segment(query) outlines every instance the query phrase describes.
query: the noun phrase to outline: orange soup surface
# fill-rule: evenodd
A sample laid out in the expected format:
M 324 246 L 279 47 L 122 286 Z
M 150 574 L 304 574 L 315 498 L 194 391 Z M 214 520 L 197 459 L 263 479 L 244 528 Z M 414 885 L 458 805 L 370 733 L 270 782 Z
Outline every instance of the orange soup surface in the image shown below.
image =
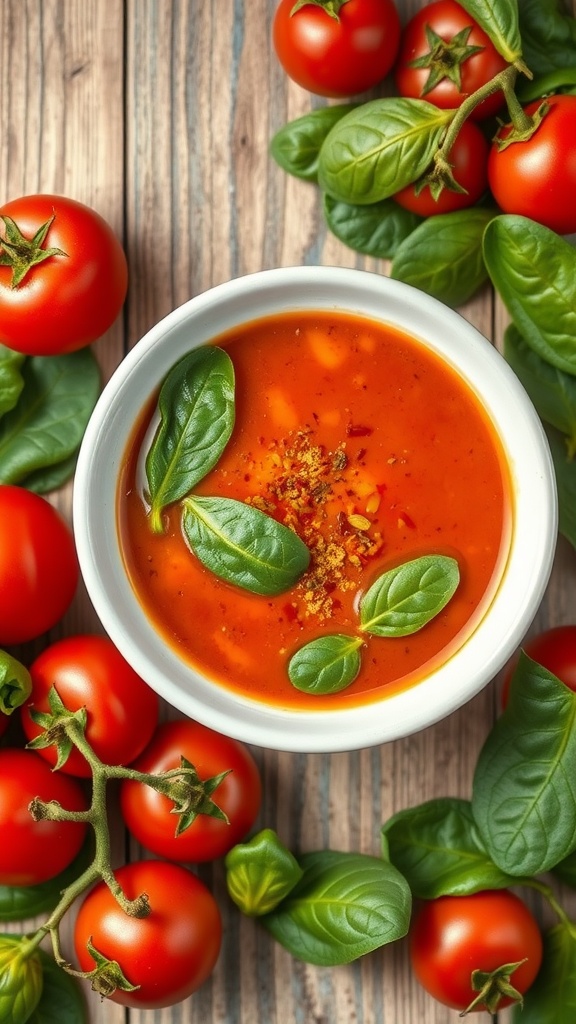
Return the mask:
M 264 702 L 294 708 L 340 707 L 369 701 L 412 685 L 450 656 L 469 635 L 493 595 L 507 557 L 511 528 L 511 490 L 507 463 L 498 438 L 478 399 L 454 370 L 416 340 L 391 327 L 344 313 L 302 311 L 251 322 L 214 340 L 232 359 L 235 375 L 235 424 L 229 443 L 214 469 L 194 489 L 194 494 L 229 497 L 249 503 L 293 529 L 310 548 L 310 566 L 291 589 L 275 597 L 254 595 L 214 576 L 191 551 L 182 533 L 180 502 L 163 512 L 165 532 L 155 535 L 150 528 L 142 450 L 156 402 L 143 411 L 124 461 L 118 495 L 118 523 L 125 563 L 134 591 L 154 626 L 181 657 L 219 684 Z M 358 606 L 362 594 L 384 572 L 406 561 L 433 553 L 457 559 L 461 577 L 456 593 L 438 615 L 410 637 L 377 637 L 360 632 Z M 295 651 L 317 637 L 337 632 L 362 638 L 361 668 L 354 682 L 338 693 L 315 695 L 296 690 L 289 681 L 287 665 Z

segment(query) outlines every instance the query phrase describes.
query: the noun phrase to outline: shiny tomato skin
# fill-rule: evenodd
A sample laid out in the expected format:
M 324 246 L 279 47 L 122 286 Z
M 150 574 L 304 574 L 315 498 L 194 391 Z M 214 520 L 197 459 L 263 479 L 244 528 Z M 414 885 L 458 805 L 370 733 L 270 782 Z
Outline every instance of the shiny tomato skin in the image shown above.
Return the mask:
M 229 773 L 213 792 L 212 799 L 227 815 L 229 822 L 205 815 L 199 815 L 189 827 L 176 837 L 175 832 L 177 819 L 171 811 L 173 804 L 168 798 L 139 782 L 123 780 L 120 791 L 120 803 L 123 819 L 132 835 L 150 852 L 171 860 L 198 863 L 222 857 L 250 831 L 259 813 L 261 802 L 261 780 L 257 766 L 248 748 L 238 741 L 219 734 L 192 720 L 178 720 L 161 724 L 148 747 L 132 766 L 138 770 L 155 774 L 179 767 L 183 755 L 195 768 L 203 781 L 229 769 Z
M 272 39 L 279 60 L 289 77 L 303 88 L 315 94 L 334 98 L 351 96 L 369 90 L 384 79 L 394 64 L 400 40 L 401 26 L 399 15 L 393 0 L 349 0 L 340 7 L 337 20 L 319 6 L 307 3 L 292 14 L 296 0 L 280 0 L 273 20 Z
M 576 692 L 576 625 L 569 624 L 548 629 L 528 639 L 522 646 L 525 653 L 536 662 L 558 677 L 572 691 Z M 519 651 L 509 662 L 505 671 L 502 694 L 502 705 L 506 707 L 511 679 L 519 658 Z
M 444 188 L 436 201 L 427 185 L 417 195 L 413 183 L 394 195 L 396 202 L 406 209 L 425 217 L 466 208 L 476 203 L 488 188 L 487 165 L 489 145 L 481 130 L 472 121 L 465 121 L 450 152 L 449 159 L 456 182 L 467 190 L 464 194 Z
M 79 852 L 85 837 L 87 826 L 81 822 L 34 821 L 28 809 L 31 799 L 38 797 L 45 801 L 56 800 L 67 810 L 78 811 L 87 809 L 88 803 L 81 787 L 75 780 L 52 771 L 35 751 L 6 747 L 0 751 L 0 884 L 19 886 L 35 885 L 51 879 L 67 867 Z
M 576 232 L 576 95 L 556 95 L 547 98 L 549 110 L 530 139 L 512 143 L 500 151 L 495 141 L 492 145 L 488 161 L 488 175 L 490 187 L 495 200 L 504 213 L 522 215 L 535 221 L 562 235 Z M 523 108 L 528 115 L 534 114 L 542 101 L 537 100 Z M 498 133 L 498 138 L 507 138 L 510 128 L 505 125 Z
M 47 647 L 35 660 L 29 668 L 32 681 L 32 694 L 21 710 L 22 725 L 27 740 L 32 740 L 43 730 L 30 717 L 30 709 L 45 712 L 49 710 L 48 696 L 53 685 L 68 710 L 75 711 L 82 707 L 87 709 L 86 738 L 96 754 L 105 764 L 126 765 L 135 760 L 150 740 L 158 722 L 158 699 L 156 694 L 136 673 L 108 637 L 96 635 L 76 635 L 62 639 Z M 79 750 L 74 748 L 60 770 L 74 776 L 91 777 L 90 766 Z M 52 745 L 38 751 L 53 767 L 56 763 L 56 748 Z
M 76 591 L 79 575 L 78 563 L 72 532 L 61 515 L 47 500 L 24 488 L 12 485 L 0 485 L 0 646 L 16 645 L 37 638 L 55 625 L 68 609 Z
M 10 266 L 0 266 L 0 342 L 17 351 L 30 355 L 50 355 L 70 352 L 88 345 L 103 335 L 117 318 L 126 297 L 128 277 L 125 253 L 119 241 L 109 225 L 96 211 L 77 201 L 59 195 L 39 194 L 14 199 L 0 207 L 0 216 L 10 216 L 25 237 L 31 239 L 42 225 L 55 216 L 42 247 L 60 249 L 67 255 L 52 255 L 30 269 L 19 285 L 12 287 L 12 272 Z M 5 238 L 4 223 L 0 220 L 0 230 Z
M 144 892 L 148 894 L 151 913 L 145 918 L 130 917 L 121 908 L 104 882 L 99 882 L 83 901 L 75 924 L 74 941 L 76 955 L 82 970 L 91 971 L 95 963 L 85 947 L 89 941 L 108 959 L 117 961 L 127 979 L 140 987 L 131 993 L 117 989 L 110 997 L 113 1001 L 129 1007 L 152 1009 L 171 1006 L 185 999 L 198 989 L 211 974 L 219 955 L 222 933 L 220 912 L 212 894 L 194 874 L 182 866 L 155 860 L 143 860 L 120 867 L 115 874 L 127 898 L 134 899 Z
M 507 67 L 507 62 L 498 52 L 487 35 L 455 0 L 437 0 L 418 10 L 403 29 L 400 47 L 394 71 L 395 82 L 400 95 L 409 98 L 422 98 L 442 109 L 452 109 L 460 106 L 465 99 Z M 428 25 L 444 42 L 450 42 L 462 30 L 472 26 L 466 45 L 483 47 L 483 49 L 467 58 L 461 63 L 461 83 L 460 88 L 448 78 L 444 78 L 428 92 L 423 94 L 429 72 L 428 68 L 414 68 L 409 66 L 412 61 L 428 53 L 431 49 L 425 32 Z M 505 102 L 500 89 L 475 107 L 470 116 L 475 120 L 481 120 L 497 113 Z
M 506 890 L 489 890 L 466 896 L 445 896 L 423 903 L 412 924 L 410 935 L 410 959 L 415 976 L 426 991 L 442 1004 L 461 1011 L 468 1009 L 477 994 L 472 988 L 470 979 L 474 969 L 490 972 L 504 965 L 516 963 L 526 959 L 511 975 L 511 984 L 522 994 L 527 991 L 537 975 L 542 959 L 542 938 L 537 923 L 526 905 L 514 894 Z M 514 1000 L 506 997 L 501 1000 L 499 1008 L 510 1005 Z M 474 1009 L 485 1009 L 482 1005 Z

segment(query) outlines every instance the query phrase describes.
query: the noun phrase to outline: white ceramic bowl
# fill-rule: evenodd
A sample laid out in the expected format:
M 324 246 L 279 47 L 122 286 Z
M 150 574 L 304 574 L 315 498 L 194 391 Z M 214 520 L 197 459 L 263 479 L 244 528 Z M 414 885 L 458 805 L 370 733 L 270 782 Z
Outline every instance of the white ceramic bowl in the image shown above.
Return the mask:
M 499 671 L 521 641 L 535 615 L 549 579 L 557 536 L 557 507 L 553 468 L 546 439 L 535 411 L 513 372 L 491 344 L 457 313 L 414 288 L 379 275 L 340 268 L 300 267 L 260 272 L 226 283 L 195 297 L 162 320 L 129 352 L 103 391 L 85 434 L 76 472 L 73 507 L 74 527 L 81 569 L 90 598 L 106 632 L 138 673 L 171 705 L 212 728 L 252 744 L 282 750 L 316 752 L 348 750 L 371 746 L 416 732 L 451 713 L 479 692 Z M 508 561 L 490 606 L 466 643 L 442 666 L 416 685 L 376 703 L 331 711 L 290 711 L 246 699 L 199 675 L 166 644 L 148 621 L 124 571 L 116 525 L 117 477 L 131 431 L 145 403 L 172 366 L 192 345 L 201 344 L 242 323 L 289 309 L 342 309 L 396 325 L 443 356 L 476 391 L 496 426 L 509 461 L 514 495 L 515 515 Z

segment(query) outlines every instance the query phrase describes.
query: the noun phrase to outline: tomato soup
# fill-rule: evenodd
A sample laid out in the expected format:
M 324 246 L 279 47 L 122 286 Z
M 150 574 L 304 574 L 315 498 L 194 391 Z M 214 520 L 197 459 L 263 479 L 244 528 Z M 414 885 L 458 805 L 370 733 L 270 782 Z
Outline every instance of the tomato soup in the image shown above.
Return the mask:
M 125 565 L 133 588 L 150 621 L 181 657 L 218 684 L 260 701 L 293 708 L 341 707 L 373 700 L 412 685 L 451 656 L 471 633 L 493 596 L 506 561 L 511 534 L 512 498 L 508 467 L 497 435 L 477 397 L 457 373 L 417 340 L 385 324 L 343 313 L 302 311 L 246 323 L 213 341 L 231 357 L 235 376 L 235 419 L 231 437 L 214 467 L 193 487 L 196 495 L 231 497 L 256 508 L 293 530 L 310 549 L 309 566 L 288 590 L 270 597 L 251 593 L 216 576 L 197 559 L 183 534 L 180 502 L 168 506 L 163 512 L 163 533 L 152 532 L 143 464 L 153 431 L 156 398 L 142 413 L 125 456 L 118 493 L 118 526 Z M 457 590 L 440 613 L 411 635 L 386 637 L 363 634 L 358 626 L 361 597 L 382 573 L 409 560 L 432 554 L 457 559 L 460 575 Z M 327 695 L 303 693 L 291 684 L 287 667 L 294 653 L 315 638 L 335 633 L 362 638 L 361 667 L 354 681 L 340 692 Z

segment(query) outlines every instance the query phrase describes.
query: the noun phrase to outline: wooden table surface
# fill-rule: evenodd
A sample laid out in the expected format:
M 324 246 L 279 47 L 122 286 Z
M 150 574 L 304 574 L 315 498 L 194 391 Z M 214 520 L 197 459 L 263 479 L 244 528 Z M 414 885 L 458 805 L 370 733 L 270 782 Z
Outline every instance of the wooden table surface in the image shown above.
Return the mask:
M 95 347 L 106 379 L 129 349 L 154 323 L 185 300 L 216 284 L 259 269 L 301 264 L 333 264 L 387 273 L 387 264 L 356 255 L 325 232 L 317 189 L 287 177 L 270 159 L 267 146 L 275 129 L 322 102 L 286 80 L 269 43 L 274 0 L 4 0 L 0 5 L 0 195 L 3 201 L 37 191 L 62 193 L 95 207 L 112 225 L 125 245 L 130 269 L 129 295 L 123 316 Z M 221 863 L 198 872 L 214 891 L 224 916 L 224 942 L 215 974 L 195 996 L 171 1010 L 135 1012 L 87 993 L 91 1024 L 416 1024 L 449 1024 L 458 1014 L 431 1001 L 410 976 L 404 942 L 379 951 L 348 967 L 320 970 L 295 961 L 252 921 L 243 919 L 227 899 Z M 305 756 L 256 750 L 263 771 L 264 799 L 259 825 L 273 827 L 295 851 L 329 847 L 378 855 L 380 826 L 393 812 L 438 795 L 469 796 L 474 762 L 497 711 L 499 679 L 494 681 L 472 702 L 440 724 L 395 743 L 353 753 Z M 532 630 L 572 621 L 576 570 L 574 551 L 560 540 L 553 577 Z M 488 287 L 461 312 L 498 345 L 507 318 L 503 309 Z M 82 587 L 71 609 L 49 638 L 101 629 Z M 114 817 L 115 863 L 140 856 Z M 69 518 L 72 486 L 54 495 L 52 500 Z M 404 20 L 423 4 L 417 0 L 399 2 Z M 69 925 L 63 938 L 70 956 Z

